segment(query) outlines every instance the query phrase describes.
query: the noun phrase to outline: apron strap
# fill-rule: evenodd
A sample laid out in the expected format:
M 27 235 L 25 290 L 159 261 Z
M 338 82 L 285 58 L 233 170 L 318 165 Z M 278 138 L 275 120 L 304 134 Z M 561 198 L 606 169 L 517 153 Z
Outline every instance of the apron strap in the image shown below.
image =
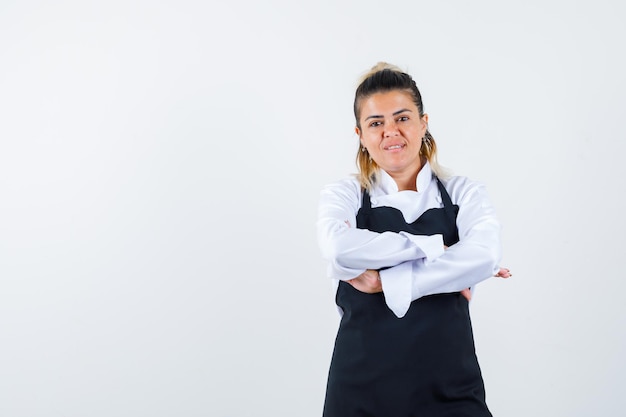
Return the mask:
M 361 211 L 365 214 L 369 214 L 371 210 L 371 201 L 370 196 L 367 190 L 363 188 L 362 191 L 362 204 L 360 210 Z
M 456 215 L 453 204 L 449 195 L 442 183 L 436 176 L 437 183 L 440 193 L 444 206 L 444 210 L 447 216 L 453 224 L 456 224 Z

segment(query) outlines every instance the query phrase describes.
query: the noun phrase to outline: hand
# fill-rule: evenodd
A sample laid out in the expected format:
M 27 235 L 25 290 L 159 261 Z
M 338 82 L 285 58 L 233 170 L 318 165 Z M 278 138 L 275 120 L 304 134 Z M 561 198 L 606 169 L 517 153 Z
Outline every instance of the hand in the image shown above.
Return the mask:
M 509 269 L 507 268 L 500 268 L 497 274 L 493 275 L 496 277 L 503 278 L 508 278 L 512 276 Z M 463 295 L 469 302 L 471 299 L 471 292 L 469 288 L 468 288 L 461 291 L 461 295 Z
M 469 288 L 463 289 L 465 290 L 460 291 L 461 295 L 465 297 L 469 303 L 470 299 L 471 301 L 471 291 Z M 444 248 L 446 251 L 449 247 L 445 245 L 444 244 Z
M 495 274 L 494 277 L 504 278 L 508 278 L 513 276 L 508 268 L 500 268 L 498 272 L 498 273 Z
M 352 279 L 347 281 L 350 284 L 359 291 L 370 294 L 382 292 L 382 284 L 380 278 L 379 272 L 376 270 L 367 270 L 360 275 Z

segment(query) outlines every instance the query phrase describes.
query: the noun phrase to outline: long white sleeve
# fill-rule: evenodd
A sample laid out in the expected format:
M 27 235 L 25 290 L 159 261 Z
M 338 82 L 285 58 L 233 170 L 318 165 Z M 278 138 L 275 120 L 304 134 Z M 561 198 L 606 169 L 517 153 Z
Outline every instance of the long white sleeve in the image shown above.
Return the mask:
M 448 248 L 444 254 L 436 259 L 424 261 L 418 260 L 411 263 L 413 280 L 412 299 L 416 299 L 426 295 L 459 291 L 471 287 L 495 274 L 498 270 L 501 257 L 500 234 L 501 227 L 495 216 L 495 211 L 488 197 L 484 186 L 464 179 L 451 184 L 448 190 L 454 203 L 459 205 L 459 212 L 457 218 L 457 225 L 459 233 L 459 242 Z
M 328 186 L 323 189 L 320 196 L 317 227 L 319 245 L 323 256 L 329 263 L 329 272 L 332 278 L 344 280 L 354 278 L 367 269 L 380 269 L 394 266 L 404 262 L 420 259 L 434 259 L 443 253 L 443 241 L 441 235 L 423 236 L 413 236 L 403 232 L 399 233 L 389 232 L 379 233 L 356 228 L 356 216 L 361 203 L 361 193 L 357 181 L 348 179 Z

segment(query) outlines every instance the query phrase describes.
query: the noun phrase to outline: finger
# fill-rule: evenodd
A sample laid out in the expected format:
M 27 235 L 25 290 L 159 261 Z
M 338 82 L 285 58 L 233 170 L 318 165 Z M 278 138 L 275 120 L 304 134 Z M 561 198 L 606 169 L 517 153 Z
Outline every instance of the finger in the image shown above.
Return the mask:
M 500 268 L 498 272 L 494 275 L 495 277 L 506 278 L 512 276 L 509 269 L 507 268 Z

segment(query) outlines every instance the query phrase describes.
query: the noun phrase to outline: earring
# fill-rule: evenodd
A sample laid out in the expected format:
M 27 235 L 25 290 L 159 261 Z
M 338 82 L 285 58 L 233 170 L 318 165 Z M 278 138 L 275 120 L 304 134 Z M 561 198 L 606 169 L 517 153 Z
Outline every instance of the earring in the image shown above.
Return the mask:
M 430 139 L 428 136 L 424 136 L 422 140 L 423 146 L 428 154 L 432 153 L 431 152 L 431 148 Z
M 361 146 L 361 152 L 363 152 L 363 153 L 367 152 L 367 149 L 363 146 Z

